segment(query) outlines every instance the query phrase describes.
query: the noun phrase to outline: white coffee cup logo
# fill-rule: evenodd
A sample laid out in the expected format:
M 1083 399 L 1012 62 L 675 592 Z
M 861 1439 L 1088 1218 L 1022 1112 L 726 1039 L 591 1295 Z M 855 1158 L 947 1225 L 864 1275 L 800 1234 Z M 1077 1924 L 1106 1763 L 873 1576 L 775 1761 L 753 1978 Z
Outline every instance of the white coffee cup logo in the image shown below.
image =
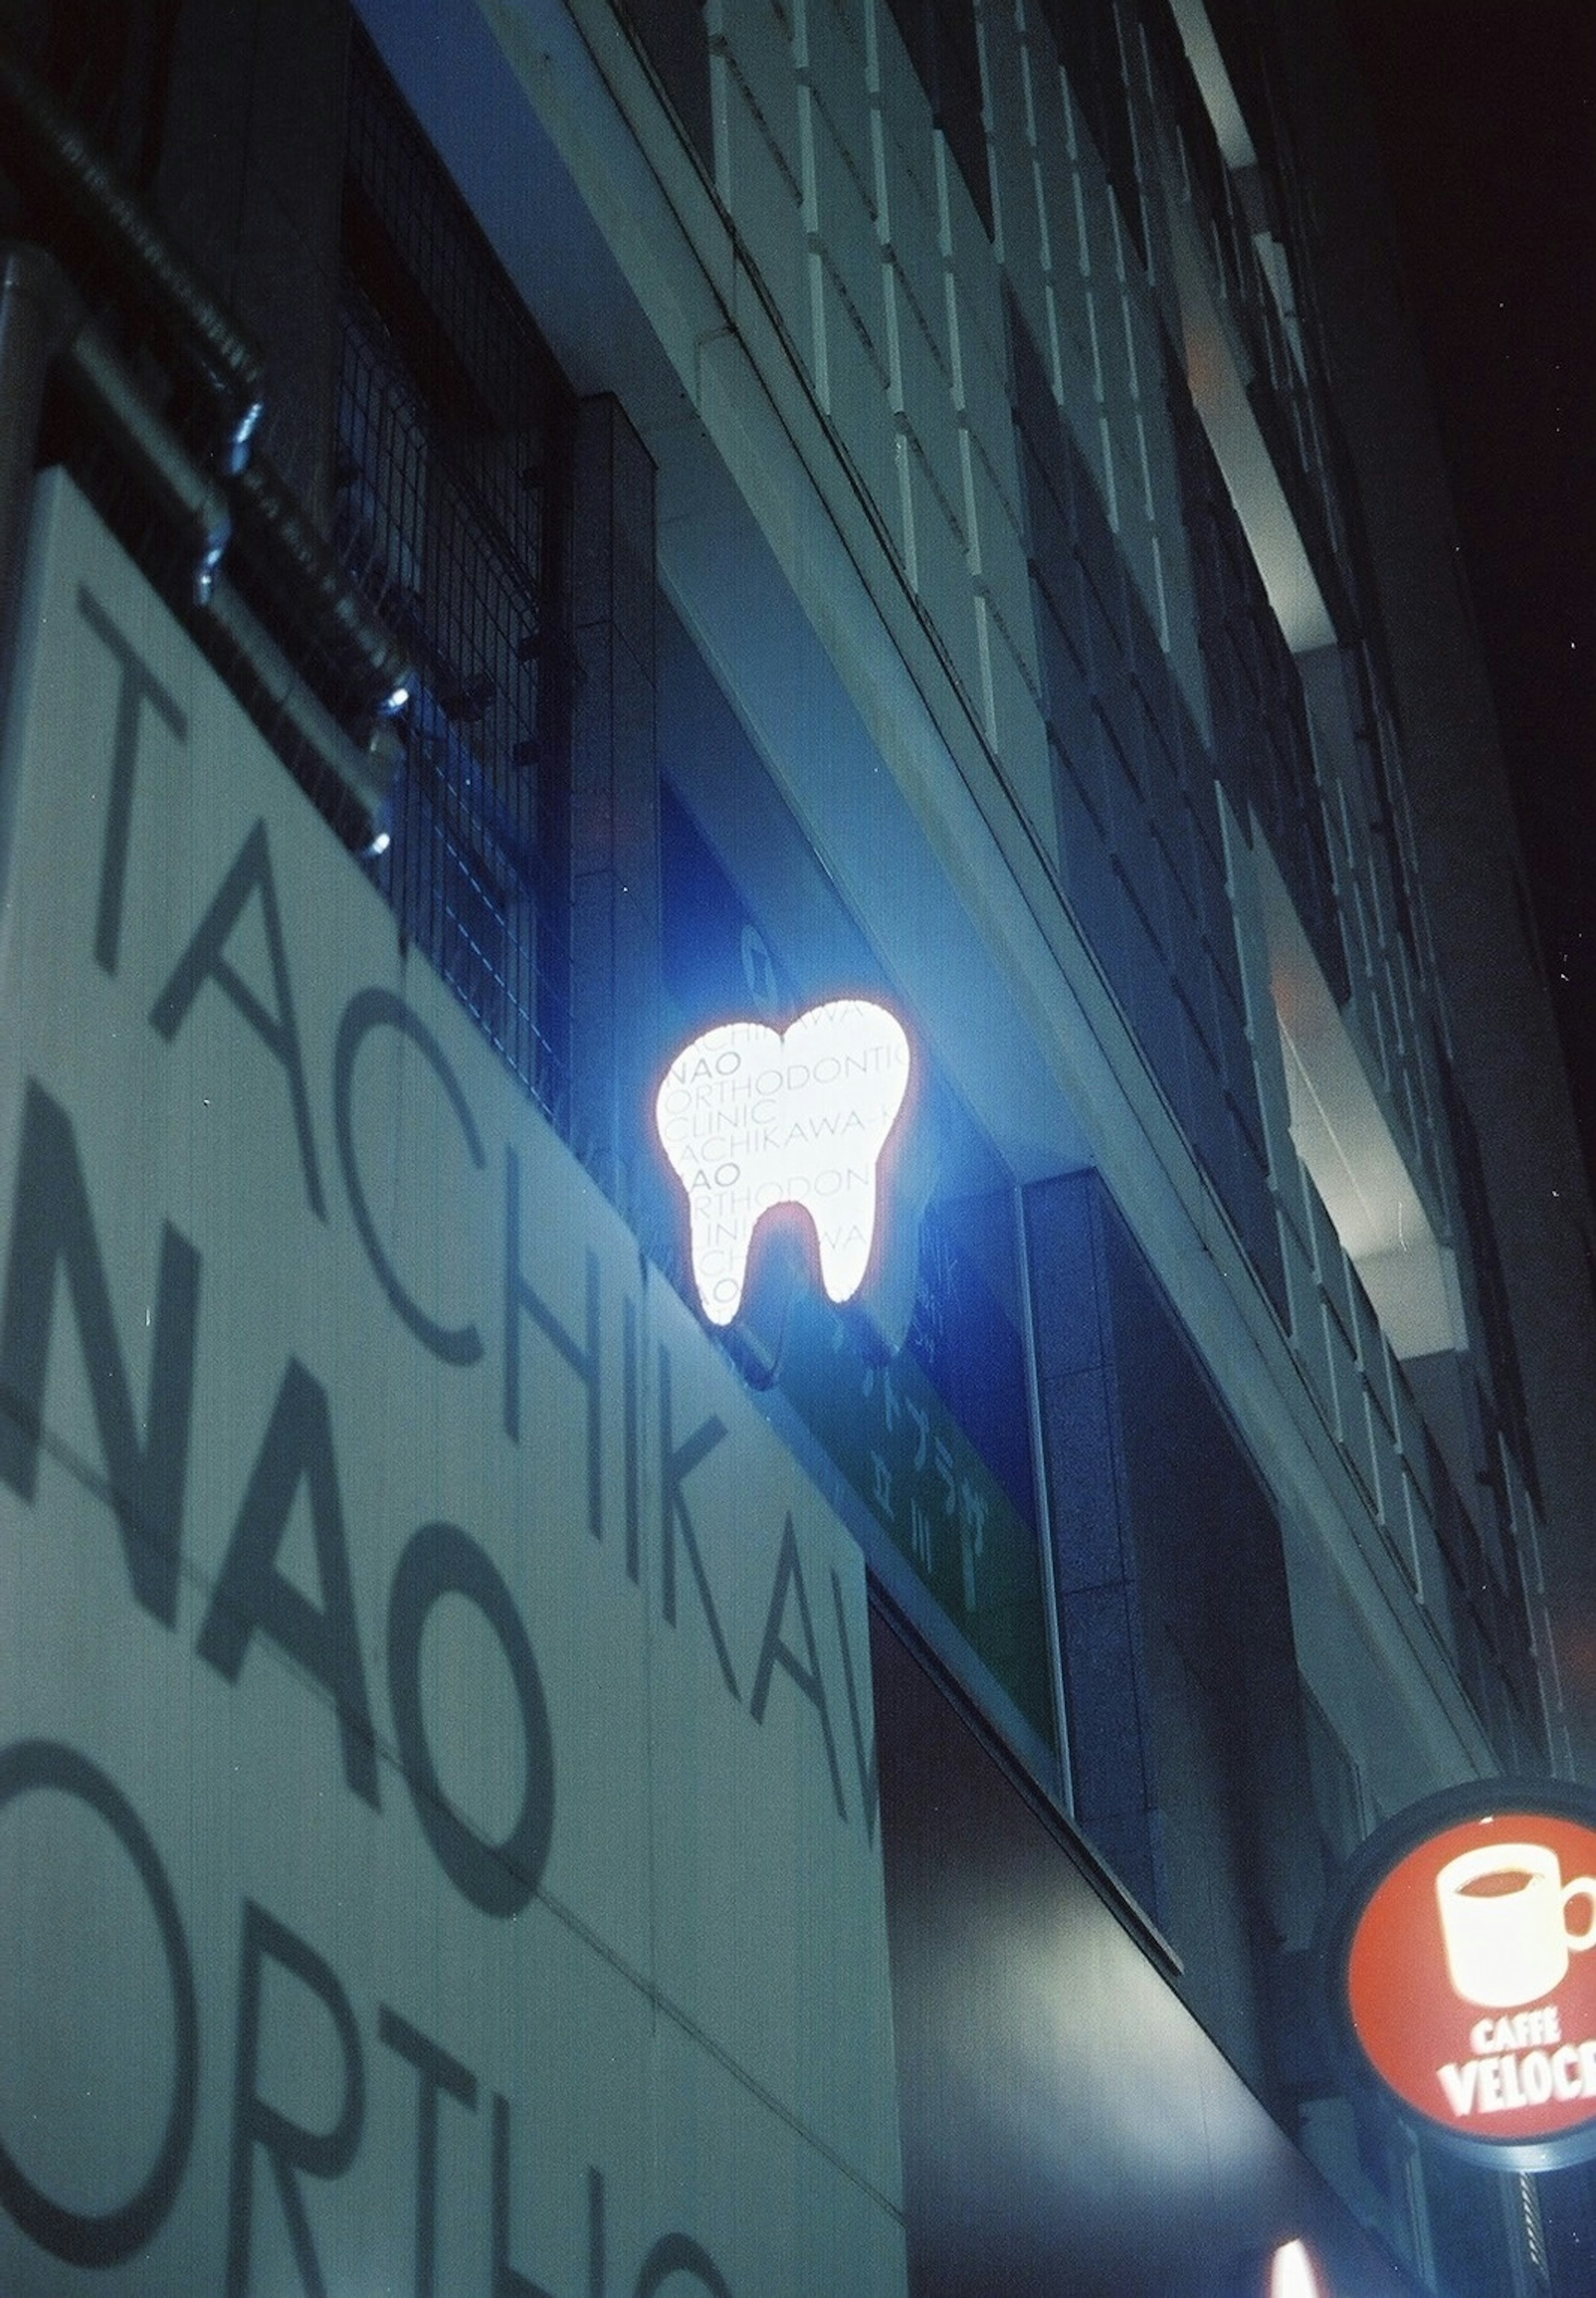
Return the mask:
M 1504 2008 L 1533 2003 L 1551 1994 L 1567 1973 L 1569 1950 L 1583 1951 L 1596 1945 L 1596 1878 L 1580 1876 L 1564 1884 L 1557 1854 L 1544 1845 L 1496 1841 L 1468 1851 L 1448 1862 L 1436 1875 L 1436 1892 L 1449 1977 L 1455 1992 L 1466 2001 L 1484 2007 Z M 1581 1932 L 1569 1930 L 1567 1912 L 1569 1900 L 1582 1897 L 1589 1902 L 1589 1919 Z

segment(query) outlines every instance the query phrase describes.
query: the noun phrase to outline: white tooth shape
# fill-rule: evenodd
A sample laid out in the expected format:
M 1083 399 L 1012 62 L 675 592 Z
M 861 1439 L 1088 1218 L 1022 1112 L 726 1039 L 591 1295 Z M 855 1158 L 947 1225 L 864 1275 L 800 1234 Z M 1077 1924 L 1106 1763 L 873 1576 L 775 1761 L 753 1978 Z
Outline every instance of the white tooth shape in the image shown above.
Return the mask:
M 684 1046 L 667 1070 L 656 1098 L 656 1125 L 663 1148 L 688 1198 L 693 1277 L 703 1312 L 715 1326 L 731 1325 L 741 1306 L 752 1239 L 762 1216 L 779 1204 L 800 1205 L 814 1227 L 824 1292 L 839 1305 L 852 1298 L 864 1281 L 874 1239 L 880 1157 L 908 1090 L 911 1055 L 906 1033 L 889 1010 L 868 1001 L 850 998 L 813 1007 L 781 1033 L 755 1020 L 739 1020 L 713 1028 Z

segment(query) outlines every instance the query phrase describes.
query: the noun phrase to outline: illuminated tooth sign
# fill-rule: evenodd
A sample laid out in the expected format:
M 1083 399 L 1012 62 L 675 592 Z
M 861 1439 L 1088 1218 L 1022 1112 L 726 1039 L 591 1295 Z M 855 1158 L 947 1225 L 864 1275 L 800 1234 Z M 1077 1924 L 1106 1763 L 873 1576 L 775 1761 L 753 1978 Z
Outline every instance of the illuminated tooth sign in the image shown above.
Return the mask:
M 815 1230 L 822 1283 L 830 1300 L 840 1305 L 860 1292 L 875 1244 L 881 1157 L 906 1098 L 912 1068 L 908 1039 L 895 1014 L 872 1001 L 846 999 L 813 1007 L 781 1033 L 752 1019 L 714 1027 L 684 1046 L 672 1063 L 656 1096 L 656 1122 L 660 1142 L 688 1199 L 693 1279 L 704 1315 L 715 1327 L 732 1324 L 742 1304 L 753 1238 L 762 1218 L 781 1205 L 801 1207 Z
M 1496 1781 L 1433 1799 L 1385 1829 L 1359 1857 L 1328 1948 L 1337 2028 L 1399 2112 L 1464 2156 L 1501 2170 L 1545 2170 L 1596 2155 L 1596 1801 L 1573 1790 Z

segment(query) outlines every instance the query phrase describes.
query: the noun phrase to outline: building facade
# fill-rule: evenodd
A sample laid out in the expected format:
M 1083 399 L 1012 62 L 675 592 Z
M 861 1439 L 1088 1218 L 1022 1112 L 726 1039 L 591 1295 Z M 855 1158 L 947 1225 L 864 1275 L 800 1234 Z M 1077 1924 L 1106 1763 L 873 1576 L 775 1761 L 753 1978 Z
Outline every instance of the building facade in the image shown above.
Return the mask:
M 1506 2176 L 1460 2163 L 1382 2116 L 1327 2047 L 1317 1947 L 1342 1868 L 1380 1821 L 1460 1781 L 1593 1773 L 1594 1237 L 1418 379 L 1372 218 L 1368 139 L 1328 15 L 1246 0 L 5 0 L 0 71 L 3 781 L 0 1815 L 8 1974 L 0 1998 L 0 2285 L 25 2291 L 914 2292 L 1571 2298 L 1592 2286 L 1589 2175 Z M 803 1036 L 841 1005 L 874 1037 Z

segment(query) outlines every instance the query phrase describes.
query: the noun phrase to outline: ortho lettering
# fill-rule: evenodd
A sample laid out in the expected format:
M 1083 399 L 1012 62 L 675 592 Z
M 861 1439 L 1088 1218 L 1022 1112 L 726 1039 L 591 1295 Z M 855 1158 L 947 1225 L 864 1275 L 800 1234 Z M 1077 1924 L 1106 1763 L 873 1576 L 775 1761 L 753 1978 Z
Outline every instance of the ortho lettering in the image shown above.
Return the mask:
M 588 2170 L 589 2298 L 604 2298 L 606 2284 L 606 2196 L 603 2173 L 598 2167 L 590 2165 Z
M 715 2298 L 732 2298 L 728 2286 L 711 2257 L 696 2240 L 683 2234 L 674 2232 L 660 2237 L 651 2247 L 640 2268 L 633 2298 L 654 2298 L 665 2282 L 676 2274 L 690 2275 Z
M 418 2130 L 417 2219 L 415 2242 L 415 2298 L 434 2298 L 439 2096 L 444 2092 L 472 2111 L 475 2108 L 477 2085 L 471 2071 L 385 2004 L 379 2006 L 379 2035 L 384 2044 L 410 2062 L 418 2073 Z
M 0 1806 L 33 1790 L 54 1790 L 82 1800 L 110 1827 L 137 1872 L 160 1932 L 172 1996 L 174 2034 L 172 2095 L 161 2146 L 147 2178 L 126 2204 L 93 2215 L 70 2211 L 38 2189 L 0 2144 L 0 2203 L 34 2242 L 62 2260 L 102 2269 L 123 2262 L 149 2243 L 168 2216 L 187 2164 L 197 2110 L 199 2043 L 197 2002 L 192 1964 L 172 1890 L 152 1840 L 126 1798 L 107 1776 L 76 1751 L 56 1742 L 24 1740 L 0 1752 Z
M 509 2263 L 509 2140 L 510 2101 L 496 2093 L 492 2104 L 491 2240 L 492 2272 L 491 2298 L 551 2298 L 550 2292 Z M 590 2164 L 587 2173 L 588 2209 L 588 2298 L 606 2298 L 606 2191 L 602 2170 Z
M 365 2097 L 363 2063 L 354 2015 L 335 1971 L 308 1944 L 251 1900 L 245 1900 L 240 1963 L 239 2013 L 234 2096 L 226 2288 L 227 2298 L 243 2298 L 250 2281 L 253 2158 L 257 2145 L 269 2154 L 302 2286 L 311 2298 L 327 2298 L 299 2182 L 301 2174 L 327 2180 L 343 2175 L 355 2157 L 363 2127 Z M 269 1958 L 318 2000 L 331 2019 L 343 2062 L 342 2102 L 331 2129 L 319 2132 L 292 2122 L 257 2095 L 263 1965 Z
M 509 2162 L 510 2102 L 497 2092 L 492 2099 L 491 2210 L 492 2274 L 491 2298 L 552 2298 L 550 2292 L 510 2264 L 509 2256 L 510 2205 Z M 599 2283 L 599 2298 L 602 2298 L 602 2282 Z

